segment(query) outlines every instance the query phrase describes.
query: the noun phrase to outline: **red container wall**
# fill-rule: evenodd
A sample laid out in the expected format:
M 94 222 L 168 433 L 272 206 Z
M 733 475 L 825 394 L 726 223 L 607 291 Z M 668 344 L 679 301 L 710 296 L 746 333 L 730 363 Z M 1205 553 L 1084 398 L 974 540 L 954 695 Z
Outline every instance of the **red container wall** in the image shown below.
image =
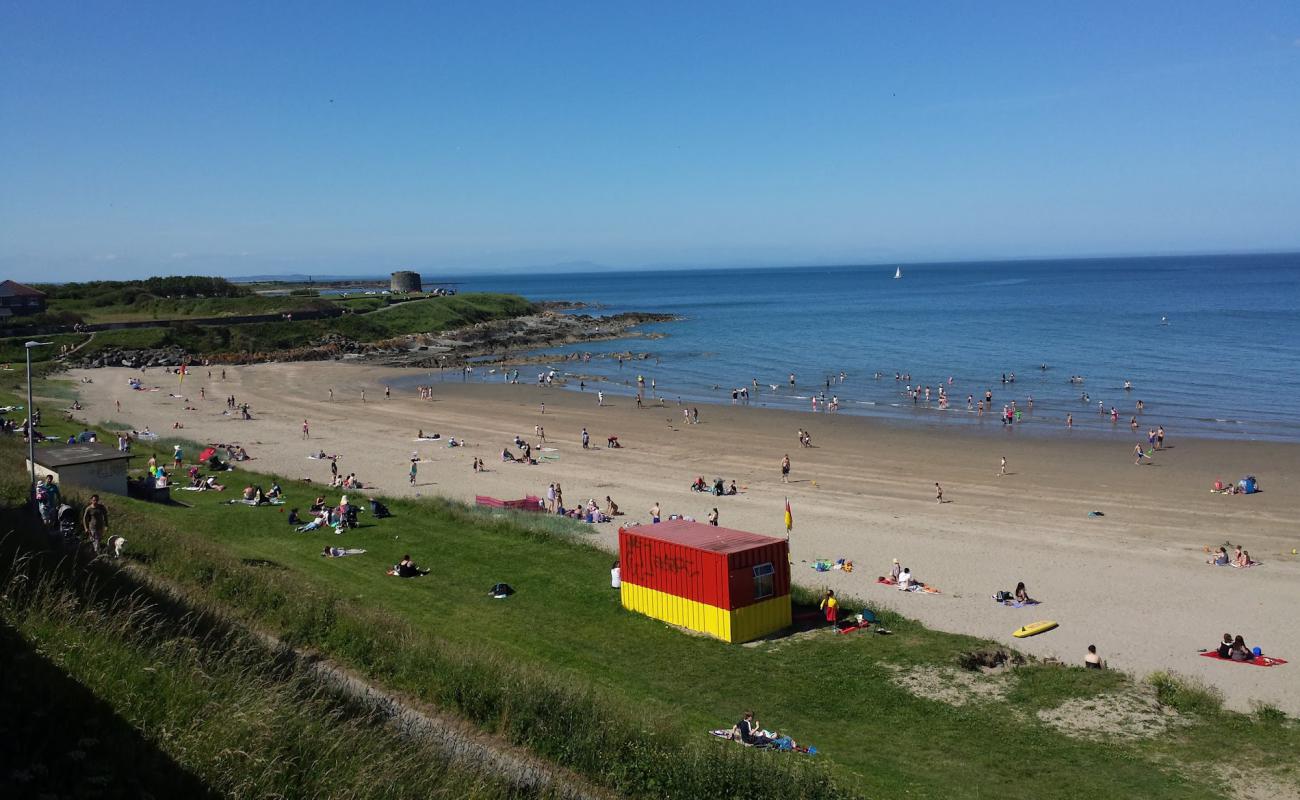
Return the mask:
M 753 567 L 770 562 L 773 566 L 774 598 L 788 595 L 790 591 L 790 568 L 787 542 L 779 541 L 730 554 L 728 566 L 728 575 L 730 610 L 742 608 L 770 598 L 754 599 L 754 588 Z
M 633 531 L 621 529 L 619 534 L 621 579 L 632 584 L 728 610 L 728 580 L 726 558 L 721 554 L 639 536 Z

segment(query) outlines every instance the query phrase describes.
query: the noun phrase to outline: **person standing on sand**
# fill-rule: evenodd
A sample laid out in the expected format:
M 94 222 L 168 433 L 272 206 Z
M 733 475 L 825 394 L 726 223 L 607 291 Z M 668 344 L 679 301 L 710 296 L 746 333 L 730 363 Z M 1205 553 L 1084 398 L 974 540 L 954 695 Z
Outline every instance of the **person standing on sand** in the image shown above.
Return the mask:
M 1134 452 L 1135 460 L 1135 465 L 1140 465 L 1143 455 L 1144 455 L 1139 442 L 1139 444 L 1135 444 Z
M 330 460 L 331 484 L 337 479 L 338 474 L 337 457 L 331 457 Z
M 1164 428 L 1160 425 L 1157 429 L 1156 440 L 1156 450 L 1163 450 L 1163 443 L 1165 436 Z
M 304 419 L 302 423 L 302 439 L 310 439 L 309 428 L 309 424 L 307 419 Z
M 409 482 L 411 486 L 415 486 L 416 482 L 418 467 L 418 460 L 412 459 L 410 463 L 409 476 Z
M 386 385 L 384 389 L 385 399 L 391 399 L 391 392 L 390 387 Z
M 788 454 L 785 454 L 781 462 L 781 483 L 790 483 L 788 478 L 791 467 L 791 462 Z
M 540 412 L 543 416 L 545 413 L 545 403 L 543 402 L 541 403 L 540 404 Z
M 943 502 L 943 491 L 941 485 L 937 482 L 935 483 L 936 493 L 936 499 L 937 503 L 942 504 Z
M 332 388 L 332 387 L 328 389 L 328 396 L 329 402 L 333 402 L 334 396 L 334 392 Z
M 597 394 L 598 402 L 598 407 L 603 407 L 604 403 L 604 397 L 603 390 L 598 390 Z
M 589 434 L 587 429 L 584 426 L 581 431 L 581 443 L 583 449 L 589 449 Z
M 363 388 L 360 392 L 360 397 L 363 404 L 366 402 L 365 394 L 365 389 Z
M 650 510 L 651 520 L 652 524 L 656 524 L 660 523 L 661 517 L 661 509 L 660 504 L 656 501 L 652 506 Z
M 1001 459 L 1000 471 L 999 476 L 1007 476 L 1007 460 L 1005 456 L 1002 456 Z
M 707 523 L 712 526 L 719 526 L 719 513 L 716 507 L 711 510 L 707 516 Z

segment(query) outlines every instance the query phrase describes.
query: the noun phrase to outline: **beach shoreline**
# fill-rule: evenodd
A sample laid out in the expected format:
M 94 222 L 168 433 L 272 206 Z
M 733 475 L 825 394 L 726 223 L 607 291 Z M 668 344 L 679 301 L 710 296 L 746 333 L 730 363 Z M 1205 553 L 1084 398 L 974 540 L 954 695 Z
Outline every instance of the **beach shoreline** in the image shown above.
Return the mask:
M 524 384 L 434 381 L 432 402 L 403 387 L 385 400 L 383 385 L 402 386 L 429 372 L 340 362 L 293 362 L 227 367 L 228 380 L 207 379 L 205 367 L 192 368 L 183 389 L 188 402 L 170 396 L 175 376 L 152 369 L 141 377 L 160 392 L 134 392 L 127 387 L 128 368 L 72 371 L 84 409 L 76 415 L 90 422 L 170 433 L 205 442 L 239 442 L 255 457 L 249 468 L 325 484 L 328 465 L 305 457 L 318 449 L 341 454 L 340 469 L 393 496 L 438 494 L 472 503 L 476 493 L 508 498 L 545 493 L 548 482 L 561 481 L 569 504 L 612 496 L 626 514 L 619 523 L 647 522 L 651 503 L 701 520 L 716 506 L 723 525 L 784 537 L 783 508 L 788 497 L 796 520 L 791 538 L 795 581 L 882 604 L 939 629 L 993 638 L 1035 655 L 1077 664 L 1090 643 L 1114 666 L 1142 674 L 1164 669 L 1191 675 L 1223 689 L 1230 707 L 1245 709 L 1258 700 L 1300 714 L 1300 684 L 1283 668 L 1260 669 L 1196 658 L 1227 630 L 1282 658 L 1300 659 L 1300 633 L 1291 622 L 1300 562 L 1288 553 L 1300 543 L 1294 528 L 1300 444 L 1184 438 L 1175 430 L 1151 464 L 1133 466 L 1131 438 L 998 436 L 966 426 L 900 425 L 870 417 L 700 403 L 700 425 L 685 425 L 675 399 L 637 410 L 630 396 L 609 392 L 599 408 L 594 393 Z M 533 466 L 500 463 L 500 451 L 517 435 L 537 444 L 533 426 L 543 425 L 555 458 Z M 874 583 L 896 557 L 943 594 L 907 595 Z M 1204 547 L 1241 541 L 1264 566 L 1247 570 L 1209 567 Z M 1014 610 L 995 604 L 990 596 L 1023 580 L 1042 606 Z M 1256 495 L 1225 497 L 1208 492 L 1214 479 L 1234 480 L 1256 474 L 1264 491 Z M 694 477 L 736 479 L 741 495 L 716 498 L 687 488 Z M 1057 620 L 1059 629 L 1030 640 L 1011 639 L 1013 629 L 1037 619 Z M 809 566 L 816 558 L 851 558 L 855 572 L 815 573 Z M 229 394 L 252 406 L 252 422 L 221 414 Z M 417 431 L 466 440 L 463 449 L 415 440 Z M 618 435 L 622 449 L 580 448 L 579 432 L 585 426 L 594 445 Z M 617 525 L 593 525 L 592 539 L 614 548 Z M 424 461 L 414 489 L 405 480 L 412 450 Z M 794 463 L 790 484 L 781 484 L 778 464 L 787 452 Z M 810 430 L 814 448 L 800 448 L 795 433 Z M 469 467 L 472 457 L 485 460 L 489 472 L 475 474 Z M 301 439 L 302 420 L 311 420 L 311 440 Z M 942 483 L 945 503 L 935 502 L 935 481 Z M 1005 455 L 1009 475 L 998 474 Z

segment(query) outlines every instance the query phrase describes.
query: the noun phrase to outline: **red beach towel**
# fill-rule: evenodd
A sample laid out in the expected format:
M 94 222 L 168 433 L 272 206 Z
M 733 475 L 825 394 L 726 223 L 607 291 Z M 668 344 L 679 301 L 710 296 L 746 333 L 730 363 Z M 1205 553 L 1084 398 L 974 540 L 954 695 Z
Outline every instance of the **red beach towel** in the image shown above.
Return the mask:
M 1220 657 L 1217 651 L 1207 651 L 1199 653 L 1201 656 L 1221 661 L 1226 661 L 1230 663 L 1268 667 L 1287 664 L 1287 660 L 1265 656 L 1259 656 L 1247 661 L 1234 661 L 1230 659 L 1224 659 Z

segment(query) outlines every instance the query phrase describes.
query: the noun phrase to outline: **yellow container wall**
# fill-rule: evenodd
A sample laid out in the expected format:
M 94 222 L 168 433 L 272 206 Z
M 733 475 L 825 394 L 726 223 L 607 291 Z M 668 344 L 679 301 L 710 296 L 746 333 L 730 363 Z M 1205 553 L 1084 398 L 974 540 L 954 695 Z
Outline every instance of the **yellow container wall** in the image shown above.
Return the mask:
M 731 630 L 732 638 L 728 641 L 739 642 L 746 642 L 789 627 L 792 622 L 792 610 L 790 596 L 785 595 L 768 599 L 755 604 L 737 609 L 731 612 Z
M 625 608 L 665 622 L 710 635 L 728 642 L 741 642 L 748 641 L 787 627 L 791 624 L 791 608 L 789 595 L 774 598 L 730 612 L 716 607 L 622 581 L 620 593 L 622 604 Z

